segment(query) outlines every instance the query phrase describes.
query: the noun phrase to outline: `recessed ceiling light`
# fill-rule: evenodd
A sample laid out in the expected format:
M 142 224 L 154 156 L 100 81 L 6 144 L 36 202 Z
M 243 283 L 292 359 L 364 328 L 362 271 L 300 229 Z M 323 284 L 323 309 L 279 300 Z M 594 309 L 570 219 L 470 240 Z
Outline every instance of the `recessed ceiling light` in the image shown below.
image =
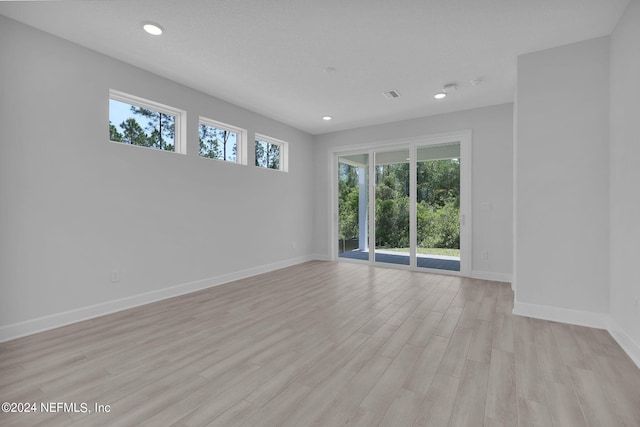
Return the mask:
M 322 118 L 323 120 L 328 121 L 332 120 L 332 116 L 326 115 L 325 114 Z
M 329 66 L 324 69 L 325 74 L 326 73 L 330 73 L 328 74 L 335 73 L 337 71 L 335 67 Z
M 441 91 L 435 94 L 434 97 L 436 99 L 442 99 L 446 97 L 449 92 L 457 91 L 456 90 L 458 85 L 454 84 L 448 84 L 443 86 Z
M 163 28 L 159 25 L 155 23 L 148 22 L 143 24 L 143 29 L 149 34 L 157 36 L 162 34 L 163 32 Z

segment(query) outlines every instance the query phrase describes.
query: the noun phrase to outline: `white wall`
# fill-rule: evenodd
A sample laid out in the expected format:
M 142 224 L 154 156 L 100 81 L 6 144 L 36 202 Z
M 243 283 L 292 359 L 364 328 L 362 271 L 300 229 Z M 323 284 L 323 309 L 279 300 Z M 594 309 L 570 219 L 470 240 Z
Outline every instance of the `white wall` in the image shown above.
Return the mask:
M 182 291 L 215 284 L 227 279 L 299 261 L 313 254 L 312 136 L 300 131 L 0 16 L 0 130 L 0 194 L 2 199 L 0 223 L 0 340 L 179 292 L 170 287 L 190 283 Z M 186 110 L 189 128 L 187 156 L 108 142 L 108 95 L 109 87 Z M 289 173 L 231 164 L 198 157 L 197 121 L 199 114 L 249 130 L 250 142 L 255 131 L 290 142 Z M 111 270 L 120 270 L 120 282 L 111 284 Z
M 573 319 L 566 317 L 562 320 L 588 324 L 596 323 L 609 308 L 608 228 L 609 214 L 608 146 L 609 120 L 609 38 L 605 37 L 521 56 L 518 60 L 516 158 L 514 163 L 516 188 L 515 215 L 516 241 L 515 278 L 515 312 L 542 316 L 536 309 L 575 315 Z
M 330 243 L 329 222 L 330 198 L 329 153 L 331 148 L 422 136 L 472 129 L 472 210 L 473 214 L 472 259 L 472 270 L 479 276 L 509 281 L 511 277 L 512 255 L 512 162 L 513 120 L 512 103 L 497 106 L 468 110 L 459 112 L 366 127 L 316 136 L 314 148 L 316 187 L 316 200 L 315 245 L 317 256 L 329 258 Z M 492 210 L 480 210 L 481 203 L 491 203 Z M 489 253 L 489 260 L 482 260 L 480 255 L 484 249 Z
M 610 148 L 610 310 L 614 322 L 613 333 L 619 333 L 618 339 L 633 356 L 640 367 L 640 309 L 636 306 L 640 297 L 640 277 L 638 271 L 640 232 L 640 192 L 638 188 L 640 181 L 640 168 L 637 163 L 640 158 L 640 140 L 638 129 L 640 117 L 640 50 L 638 46 L 640 39 L 640 2 L 632 1 L 617 26 L 611 37 L 611 81 Z

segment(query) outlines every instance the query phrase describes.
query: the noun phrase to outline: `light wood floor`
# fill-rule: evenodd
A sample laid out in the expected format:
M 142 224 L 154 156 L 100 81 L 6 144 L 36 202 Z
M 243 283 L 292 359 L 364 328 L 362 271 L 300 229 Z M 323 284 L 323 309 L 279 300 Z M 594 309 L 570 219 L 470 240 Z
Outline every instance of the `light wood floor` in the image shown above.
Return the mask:
M 605 331 L 512 316 L 513 295 L 509 284 L 341 263 L 312 262 L 0 344 L 0 400 L 11 402 L 57 402 L 110 405 L 110 413 L 0 414 L 0 425 L 219 426 L 563 426 L 640 426 L 640 371 Z

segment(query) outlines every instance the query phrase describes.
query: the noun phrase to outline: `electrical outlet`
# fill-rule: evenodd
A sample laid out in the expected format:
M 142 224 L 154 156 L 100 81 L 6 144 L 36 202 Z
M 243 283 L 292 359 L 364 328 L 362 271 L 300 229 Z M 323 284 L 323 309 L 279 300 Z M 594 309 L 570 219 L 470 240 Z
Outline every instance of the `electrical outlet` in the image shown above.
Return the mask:
M 112 283 L 116 283 L 120 281 L 120 271 L 118 270 L 115 270 L 111 271 L 111 281 Z
M 481 253 L 481 259 L 484 260 L 488 260 L 489 256 L 488 252 L 487 250 L 483 250 Z
M 636 307 L 636 310 L 637 314 L 640 314 L 640 299 L 636 299 L 636 305 L 635 303 Z
M 296 247 L 296 242 L 294 241 L 292 241 L 292 248 L 295 249 Z

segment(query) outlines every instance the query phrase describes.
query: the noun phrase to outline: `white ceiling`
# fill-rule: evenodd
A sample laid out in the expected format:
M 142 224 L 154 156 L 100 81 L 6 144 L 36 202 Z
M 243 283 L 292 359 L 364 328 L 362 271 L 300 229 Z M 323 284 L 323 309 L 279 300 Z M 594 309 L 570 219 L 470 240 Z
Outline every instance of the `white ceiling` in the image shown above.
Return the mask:
M 88 1 L 0 2 L 1 14 L 311 133 L 315 134 L 514 101 L 517 55 L 610 34 L 629 0 L 187 0 L 138 0 L 134 1 Z M 155 21 L 165 28 L 164 36 L 152 37 L 141 30 L 142 21 Z M 457 83 L 458 91 L 443 100 L 434 100 L 433 95 L 446 83 Z M 396 89 L 402 96 L 397 99 L 386 99 L 381 92 Z M 473 87 L 469 81 L 480 77 L 484 83 Z M 327 114 L 335 118 L 329 122 L 323 121 L 321 117 Z M 324 72 L 327 67 L 336 68 L 334 73 Z

